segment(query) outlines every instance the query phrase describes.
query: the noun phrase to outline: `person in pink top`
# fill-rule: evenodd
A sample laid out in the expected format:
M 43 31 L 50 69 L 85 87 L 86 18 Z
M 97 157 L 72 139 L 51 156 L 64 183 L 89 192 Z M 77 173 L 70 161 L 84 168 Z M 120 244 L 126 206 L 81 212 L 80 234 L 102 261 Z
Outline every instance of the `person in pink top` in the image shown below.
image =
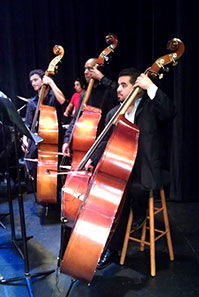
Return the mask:
M 74 88 L 76 92 L 72 95 L 70 102 L 66 108 L 64 114 L 62 114 L 66 117 L 67 117 L 71 114 L 73 115 L 75 111 L 78 106 L 79 101 L 80 99 L 80 95 L 85 92 L 85 85 L 81 79 L 79 78 L 77 78 L 74 82 Z

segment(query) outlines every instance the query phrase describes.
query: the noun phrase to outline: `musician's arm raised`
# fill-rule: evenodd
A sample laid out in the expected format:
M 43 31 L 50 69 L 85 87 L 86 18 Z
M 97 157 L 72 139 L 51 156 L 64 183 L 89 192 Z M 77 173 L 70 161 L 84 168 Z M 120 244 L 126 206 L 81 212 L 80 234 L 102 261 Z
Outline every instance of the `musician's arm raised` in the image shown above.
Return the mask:
M 62 92 L 57 86 L 53 80 L 53 79 L 48 76 L 45 75 L 43 78 L 43 83 L 49 85 L 52 90 L 54 93 L 56 98 L 61 105 L 65 103 L 65 98 Z

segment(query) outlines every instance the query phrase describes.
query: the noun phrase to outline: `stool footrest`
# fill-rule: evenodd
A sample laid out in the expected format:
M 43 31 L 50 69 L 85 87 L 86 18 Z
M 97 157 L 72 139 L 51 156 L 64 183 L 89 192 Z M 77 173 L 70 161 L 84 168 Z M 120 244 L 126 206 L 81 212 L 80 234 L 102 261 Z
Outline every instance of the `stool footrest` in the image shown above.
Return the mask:
M 153 191 L 150 191 L 149 204 L 149 214 L 151 214 L 146 217 L 149 223 L 148 227 L 146 221 L 142 228 L 142 233 L 140 239 L 131 235 L 136 231 L 130 228 L 133 220 L 133 213 L 131 209 L 130 212 L 126 232 L 122 250 L 120 260 L 120 264 L 123 265 L 124 263 L 129 241 L 130 240 L 140 243 L 140 250 L 143 251 L 144 249 L 144 245 L 150 246 L 150 254 L 151 272 L 151 276 L 156 276 L 155 251 L 155 242 L 162 237 L 166 235 L 170 260 L 173 261 L 174 259 L 173 248 L 172 244 L 169 224 L 167 210 L 165 197 L 164 190 L 160 188 L 161 206 L 155 208 L 154 203 Z M 156 229 L 154 225 L 155 215 L 162 212 L 164 220 L 164 230 Z M 146 240 L 146 231 L 149 231 L 149 241 Z M 159 232 L 159 235 L 155 234 Z
M 158 229 L 154 229 L 155 232 L 160 233 L 158 236 L 154 237 L 154 239 L 155 241 L 159 239 L 165 235 L 166 235 L 167 231 L 163 231 Z M 129 236 L 129 240 L 132 240 L 138 242 L 144 243 L 150 245 L 150 242 L 149 241 L 145 241 L 144 239 L 144 241 L 135 237 Z M 146 229 L 151 229 L 148 227 L 146 227 Z M 133 232 L 135 232 L 134 230 Z
M 150 245 L 150 242 L 144 240 L 143 242 L 141 239 L 140 239 L 133 237 L 129 237 L 129 239 L 136 242 L 143 243 L 147 245 Z

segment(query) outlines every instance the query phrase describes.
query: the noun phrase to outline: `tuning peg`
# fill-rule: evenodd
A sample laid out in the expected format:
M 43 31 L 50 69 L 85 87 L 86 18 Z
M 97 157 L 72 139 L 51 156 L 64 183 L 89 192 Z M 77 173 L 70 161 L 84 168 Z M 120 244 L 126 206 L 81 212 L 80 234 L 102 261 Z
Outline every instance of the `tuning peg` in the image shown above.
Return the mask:
M 172 66 L 176 66 L 178 63 L 178 61 L 173 60 Z
M 169 67 L 162 67 L 163 71 L 168 72 L 169 72 Z
M 172 66 L 175 66 L 179 63 L 175 60 L 177 57 L 177 53 L 173 53 L 170 57 L 172 61 Z
M 164 75 L 162 74 L 164 73 L 160 73 L 159 75 L 158 73 L 158 78 L 161 79 L 162 79 Z

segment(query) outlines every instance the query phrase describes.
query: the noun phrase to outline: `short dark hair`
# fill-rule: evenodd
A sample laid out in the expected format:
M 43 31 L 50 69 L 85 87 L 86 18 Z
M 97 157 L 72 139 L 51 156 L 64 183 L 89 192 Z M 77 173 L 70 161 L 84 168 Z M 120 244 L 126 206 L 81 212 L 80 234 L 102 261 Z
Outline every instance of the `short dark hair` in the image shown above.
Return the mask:
M 76 78 L 74 81 L 74 82 L 77 81 L 79 82 L 82 89 L 85 89 L 86 85 L 86 82 L 81 78 Z
M 29 79 L 32 75 L 36 74 L 40 76 L 40 78 L 44 78 L 43 77 L 45 73 L 42 69 L 35 69 L 31 71 L 30 71 L 29 75 Z
M 132 77 L 130 79 L 130 83 L 133 85 L 135 82 L 137 78 L 141 73 L 141 71 L 135 68 L 131 67 L 132 68 L 126 68 L 121 71 L 120 72 L 118 76 L 120 77 L 123 76 L 128 76 Z

